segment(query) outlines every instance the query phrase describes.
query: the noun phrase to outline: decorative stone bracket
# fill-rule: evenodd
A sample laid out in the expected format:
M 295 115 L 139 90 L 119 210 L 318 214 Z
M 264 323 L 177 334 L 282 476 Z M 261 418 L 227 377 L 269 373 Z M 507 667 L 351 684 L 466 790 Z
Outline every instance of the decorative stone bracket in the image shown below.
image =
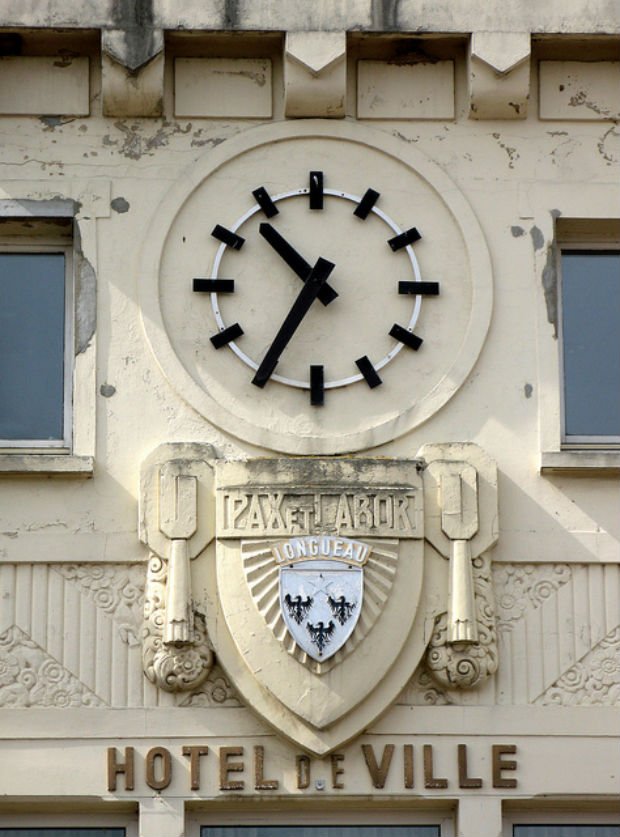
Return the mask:
M 288 32 L 286 36 L 284 59 L 285 97 L 285 116 L 290 117 L 344 118 L 345 114 L 346 72 L 346 36 L 344 32 L 324 32 Z
M 159 117 L 163 115 L 164 75 L 164 38 L 162 30 L 137 24 L 125 30 L 103 30 L 101 43 L 102 77 L 102 93 L 103 115 L 113 117 Z
M 474 32 L 471 37 L 469 53 L 468 70 L 470 108 L 469 118 L 481 120 L 512 119 L 523 119 L 527 117 L 530 88 L 531 37 L 529 32 Z
M 496 543 L 498 536 L 497 477 L 496 465 L 485 452 L 473 443 L 428 444 L 418 453 L 426 463 L 424 476 L 425 535 L 427 541 L 443 556 L 449 560 L 449 578 L 447 611 L 438 616 L 426 656 L 427 665 L 434 678 L 446 688 L 471 688 L 497 670 L 497 645 L 490 559 L 486 553 Z
M 205 680 L 213 664 L 213 654 L 209 646 L 203 619 L 194 613 L 192 601 L 190 561 L 203 551 L 214 536 L 215 526 L 214 517 L 213 472 L 207 461 L 212 452 L 208 446 L 187 444 L 165 444 L 157 448 L 143 463 L 141 474 L 139 525 L 140 539 L 153 551 L 147 573 L 145 596 L 145 619 L 143 641 L 143 660 L 146 677 L 162 689 L 173 692 L 194 689 Z

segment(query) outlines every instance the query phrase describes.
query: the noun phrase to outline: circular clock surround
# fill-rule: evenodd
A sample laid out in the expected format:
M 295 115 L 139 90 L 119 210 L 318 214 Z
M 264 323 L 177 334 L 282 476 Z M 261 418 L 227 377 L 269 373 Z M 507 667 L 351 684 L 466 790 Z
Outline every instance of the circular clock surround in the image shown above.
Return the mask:
M 478 357 L 488 331 L 492 305 L 492 275 L 489 254 L 480 226 L 468 203 L 447 175 L 424 155 L 403 140 L 359 124 L 308 120 L 265 125 L 247 130 L 206 153 L 172 188 L 156 211 L 144 246 L 139 303 L 147 339 L 160 367 L 174 389 L 208 421 L 248 443 L 290 454 L 336 454 L 371 448 L 405 434 L 436 413 L 462 385 Z M 257 233 L 258 222 L 268 220 L 257 210 L 252 191 L 263 185 L 276 198 L 281 214 L 270 220 L 313 264 L 320 256 L 337 265 L 329 280 L 340 296 L 327 307 L 316 300 L 282 356 L 276 374 L 261 388 L 252 385 L 252 373 L 303 285 Z M 214 298 L 220 321 L 213 311 L 214 295 L 192 293 L 193 277 L 213 277 L 214 263 L 218 275 L 234 278 L 240 292 Z M 234 318 L 243 323 L 243 336 L 237 341 L 251 368 L 227 346 L 215 350 L 209 339 Z M 440 283 L 438 298 L 399 297 L 395 287 L 404 280 L 420 281 L 420 276 Z M 305 198 L 310 170 L 324 171 L 326 200 L 322 212 L 308 211 Z M 313 408 L 308 397 L 308 363 L 325 363 L 325 403 Z M 382 372 L 382 385 L 371 389 L 348 364 L 365 353 Z M 353 217 L 354 200 L 370 187 L 381 193 L 370 223 Z M 249 232 L 242 250 L 237 252 L 209 235 L 216 224 Z M 416 226 L 423 238 L 394 254 L 386 244 L 393 231 Z M 394 341 L 387 331 L 397 321 L 424 341 L 418 352 Z

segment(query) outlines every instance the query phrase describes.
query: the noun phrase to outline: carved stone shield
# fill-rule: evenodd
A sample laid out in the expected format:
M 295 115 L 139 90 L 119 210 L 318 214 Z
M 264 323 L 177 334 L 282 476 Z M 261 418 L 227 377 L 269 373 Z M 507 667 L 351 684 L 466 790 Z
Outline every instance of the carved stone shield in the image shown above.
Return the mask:
M 389 706 L 409 681 L 422 655 L 433 623 L 418 605 L 423 583 L 423 493 L 415 462 L 391 460 L 262 460 L 216 463 L 216 554 L 200 562 L 208 631 L 218 661 L 247 704 L 279 732 L 318 756 L 331 751 L 363 730 Z

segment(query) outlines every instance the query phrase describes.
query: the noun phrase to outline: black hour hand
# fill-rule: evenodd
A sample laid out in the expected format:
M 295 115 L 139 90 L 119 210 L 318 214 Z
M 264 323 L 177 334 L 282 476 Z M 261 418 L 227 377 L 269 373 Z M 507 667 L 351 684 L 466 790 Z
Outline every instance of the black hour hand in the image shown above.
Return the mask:
M 264 387 L 274 371 L 280 357 L 314 301 L 319 295 L 335 265 L 327 260 L 319 258 L 306 279 L 303 286 L 261 363 L 252 381 L 258 387 Z
M 259 229 L 259 233 L 270 245 L 302 281 L 306 282 L 313 268 L 303 257 L 299 252 L 292 247 L 289 243 L 271 224 L 265 222 L 260 224 Z M 325 306 L 336 298 L 338 294 L 331 286 L 326 283 L 318 294 L 318 298 Z

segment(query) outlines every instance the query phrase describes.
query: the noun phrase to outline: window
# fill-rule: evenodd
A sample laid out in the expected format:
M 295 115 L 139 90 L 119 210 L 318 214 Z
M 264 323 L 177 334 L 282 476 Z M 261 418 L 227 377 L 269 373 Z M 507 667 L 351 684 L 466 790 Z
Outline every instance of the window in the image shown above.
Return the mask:
M 401 825 L 397 826 L 379 825 L 368 826 L 358 825 L 319 825 L 293 826 L 280 825 L 276 826 L 228 826 L 224 827 L 202 826 L 201 831 L 201 837 L 440 837 L 440 828 L 436 825 Z
M 0 200 L 0 474 L 39 472 L 90 476 L 93 470 L 95 441 L 96 309 L 96 216 L 77 220 L 75 214 L 79 207 L 73 200 L 51 197 L 43 200 Z
M 306 808 L 284 803 L 281 810 L 262 806 L 259 811 L 245 810 L 226 801 L 220 805 L 208 805 L 199 802 L 188 809 L 185 834 L 189 837 L 455 837 L 454 811 L 435 808 L 413 810 L 409 805 L 400 808 L 392 802 L 380 804 L 372 809 L 365 810 L 361 817 L 357 808 L 346 806 L 342 809 L 331 809 L 331 805 L 317 805 L 318 800 L 313 800 Z
M 560 326 L 562 354 L 563 400 L 563 441 L 565 445 L 620 445 L 620 250 L 606 249 L 577 248 L 572 246 L 561 249 L 561 315 Z
M 0 837 L 125 837 L 126 833 L 125 828 L 81 828 L 33 827 L 17 828 L 0 828 Z
M 70 247 L 59 239 L 57 245 L 34 245 L 22 251 L 14 245 L 4 244 L 0 250 L 0 443 L 1 447 L 63 448 L 68 450 L 71 443 L 71 404 L 72 268 Z
M 563 806 L 535 812 L 523 810 L 511 812 L 505 809 L 505 819 L 502 833 L 503 837 L 620 837 L 620 818 L 617 811 L 617 802 L 608 799 L 605 803 L 602 799 L 597 803 L 589 803 L 585 800 L 581 803 L 577 803 L 574 809 L 568 810 Z
M 524 825 L 514 825 L 513 830 L 513 837 L 620 837 L 620 825 L 589 825 L 585 824 L 577 825 Z
M 588 477 L 604 474 L 620 474 L 620 297 L 620 222 L 616 189 L 612 202 L 608 197 L 614 191 L 603 190 L 597 204 L 601 211 L 608 210 L 608 217 L 581 217 L 574 215 L 580 197 L 577 192 L 546 228 L 546 240 L 557 242 L 555 247 L 541 247 L 536 252 L 537 273 L 544 292 L 539 295 L 539 380 L 538 396 L 540 413 L 541 473 Z

